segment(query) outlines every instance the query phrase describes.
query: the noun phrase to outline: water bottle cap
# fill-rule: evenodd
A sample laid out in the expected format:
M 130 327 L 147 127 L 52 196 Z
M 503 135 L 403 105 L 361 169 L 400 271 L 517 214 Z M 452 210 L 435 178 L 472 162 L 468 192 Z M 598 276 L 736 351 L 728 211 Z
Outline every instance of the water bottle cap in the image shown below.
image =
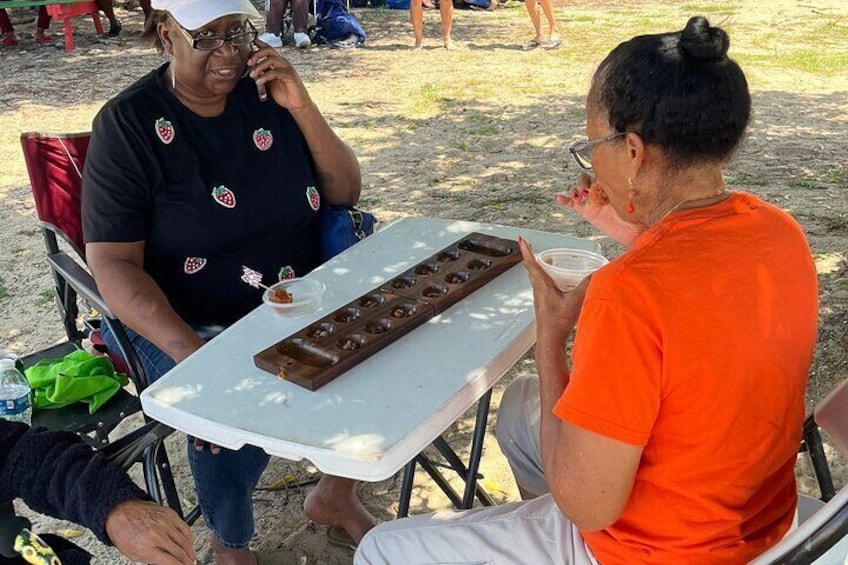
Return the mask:
M 15 361 L 13 359 L 3 358 L 4 359 L 0 359 L 0 370 L 16 369 Z

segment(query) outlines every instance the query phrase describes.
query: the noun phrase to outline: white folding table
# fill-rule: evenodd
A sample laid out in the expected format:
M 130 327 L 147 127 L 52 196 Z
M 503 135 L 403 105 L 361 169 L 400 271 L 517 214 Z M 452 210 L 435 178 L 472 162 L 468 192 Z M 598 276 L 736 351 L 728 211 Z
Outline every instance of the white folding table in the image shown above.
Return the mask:
M 259 446 L 269 454 L 291 460 L 309 459 L 323 473 L 367 481 L 384 480 L 408 464 L 400 515 L 406 513 L 416 457 L 433 441 L 443 454 L 446 444 L 439 436 L 481 397 L 471 460 L 467 470 L 456 457 L 450 464 L 467 480 L 464 499 L 451 498 L 459 506 L 470 506 L 477 488 L 475 479 L 492 385 L 535 343 L 535 324 L 531 284 L 521 263 L 313 393 L 256 368 L 252 356 L 372 289 L 474 230 L 516 240 L 520 234 L 538 251 L 558 246 L 600 251 L 599 244 L 562 234 L 460 221 L 415 217 L 397 220 L 306 275 L 326 282 L 327 289 L 319 310 L 296 317 L 282 317 L 261 305 L 201 348 L 144 391 L 140 397 L 145 414 L 173 428 L 233 450 L 247 444 Z

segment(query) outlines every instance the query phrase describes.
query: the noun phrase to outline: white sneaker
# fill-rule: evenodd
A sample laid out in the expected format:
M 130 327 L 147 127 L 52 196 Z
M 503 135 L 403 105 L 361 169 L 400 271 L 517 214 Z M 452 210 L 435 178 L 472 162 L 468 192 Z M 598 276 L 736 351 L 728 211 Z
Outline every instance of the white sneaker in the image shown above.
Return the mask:
M 276 49 L 282 48 L 283 43 L 280 37 L 274 34 L 266 32 L 258 36 L 259 40 Z
M 311 41 L 307 33 L 299 32 L 295 32 L 293 35 L 294 42 L 296 47 L 300 49 L 305 49 L 311 46 Z

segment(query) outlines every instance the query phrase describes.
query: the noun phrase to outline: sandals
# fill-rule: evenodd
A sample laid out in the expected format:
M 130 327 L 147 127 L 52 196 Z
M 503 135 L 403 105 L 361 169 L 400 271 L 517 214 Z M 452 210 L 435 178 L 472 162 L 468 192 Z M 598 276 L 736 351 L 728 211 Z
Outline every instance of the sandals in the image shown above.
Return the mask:
M 523 44 L 523 50 L 531 50 L 540 47 L 551 50 L 559 48 L 562 44 L 562 39 L 557 38 L 546 41 L 541 41 L 534 39 L 528 41 Z
M 327 537 L 330 544 L 334 546 L 354 551 L 356 550 L 357 545 L 349 535 L 345 529 L 339 526 L 329 526 L 327 529 Z

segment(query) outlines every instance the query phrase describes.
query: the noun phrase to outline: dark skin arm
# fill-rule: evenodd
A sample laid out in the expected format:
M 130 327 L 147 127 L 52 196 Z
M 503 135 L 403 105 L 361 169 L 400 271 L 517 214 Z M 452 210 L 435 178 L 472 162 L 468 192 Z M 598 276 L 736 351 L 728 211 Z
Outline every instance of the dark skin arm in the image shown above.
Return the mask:
M 641 447 L 631 445 L 575 426 L 561 419 L 553 413 L 554 407 L 568 385 L 570 377 L 565 349 L 566 340 L 577 323 L 590 278 L 585 279 L 578 287 L 569 292 L 560 291 L 538 263 L 528 242 L 521 238 L 520 245 L 524 265 L 528 272 L 533 286 L 537 329 L 536 357 L 541 399 L 541 424 L 540 435 L 542 462 L 550 492 L 559 509 L 583 531 L 596 531 L 612 525 L 621 515 L 630 497 L 642 451 Z
M 143 270 L 144 241 L 127 243 L 99 242 L 86 244 L 86 259 L 106 304 L 123 323 L 150 341 L 178 363 L 202 346 L 204 342 L 174 311 L 156 282 Z
M 274 102 L 287 109 L 292 115 L 307 141 L 315 166 L 322 197 L 328 204 L 353 205 L 358 201 L 361 189 L 361 173 L 358 161 L 354 153 L 334 132 L 310 97 L 306 88 L 291 63 L 280 55 L 275 49 L 268 47 L 260 41 L 255 42 L 261 48 L 249 57 L 250 75 L 259 84 L 265 84 Z
M 178 364 L 205 343 L 194 331 L 173 309 L 157 284 L 143 269 L 144 245 L 142 241 L 127 243 L 99 242 L 86 244 L 86 259 L 104 299 L 111 310 L 122 322 L 155 345 Z M 206 442 L 195 438 L 194 444 L 200 450 Z M 220 446 L 209 444 L 213 454 L 220 453 Z

